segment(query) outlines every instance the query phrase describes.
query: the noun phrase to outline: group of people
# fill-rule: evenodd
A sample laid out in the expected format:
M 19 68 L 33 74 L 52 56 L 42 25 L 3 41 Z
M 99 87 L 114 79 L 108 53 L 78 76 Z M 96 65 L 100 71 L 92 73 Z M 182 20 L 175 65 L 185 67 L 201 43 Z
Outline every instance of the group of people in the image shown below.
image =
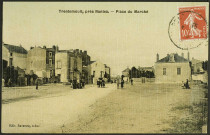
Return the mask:
M 85 81 L 82 79 L 76 79 L 78 80 L 74 79 L 73 80 L 72 85 L 73 89 L 81 89 L 85 87 Z
M 121 83 L 121 88 L 125 87 L 124 86 L 124 80 L 123 79 L 119 80 L 121 79 L 117 79 L 116 84 L 117 82 L 117 89 L 118 87 L 118 90 Z
M 103 87 L 104 89 L 105 85 L 105 80 L 102 78 L 98 78 L 97 83 L 98 87 L 100 88 L 101 87 L 102 88 Z

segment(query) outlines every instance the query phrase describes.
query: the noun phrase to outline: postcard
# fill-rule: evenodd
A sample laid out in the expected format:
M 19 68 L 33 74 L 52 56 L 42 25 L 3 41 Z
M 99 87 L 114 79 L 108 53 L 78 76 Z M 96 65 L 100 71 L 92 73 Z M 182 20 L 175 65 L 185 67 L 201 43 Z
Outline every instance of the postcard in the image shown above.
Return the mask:
M 120 133 L 157 133 L 161 134 L 172 133 L 207 133 L 208 117 L 208 72 L 207 68 L 208 62 L 209 30 L 209 2 L 203 2 L 49 2 L 16 2 L 3 2 L 2 69 L 1 129 L 2 133 Z

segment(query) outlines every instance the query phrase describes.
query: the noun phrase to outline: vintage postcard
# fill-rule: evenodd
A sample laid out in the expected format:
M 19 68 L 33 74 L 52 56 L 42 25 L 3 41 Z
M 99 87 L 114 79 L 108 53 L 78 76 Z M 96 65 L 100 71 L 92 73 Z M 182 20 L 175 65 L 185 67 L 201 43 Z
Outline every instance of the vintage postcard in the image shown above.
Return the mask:
M 209 30 L 209 2 L 203 2 L 3 2 L 3 17 L 2 64 L 1 85 L 2 91 L 1 107 L 1 133 L 8 133 L 124 133 L 157 133 L 161 134 L 172 133 L 182 134 L 187 133 L 207 133 L 208 119 L 208 72 L 207 68 L 208 62 Z

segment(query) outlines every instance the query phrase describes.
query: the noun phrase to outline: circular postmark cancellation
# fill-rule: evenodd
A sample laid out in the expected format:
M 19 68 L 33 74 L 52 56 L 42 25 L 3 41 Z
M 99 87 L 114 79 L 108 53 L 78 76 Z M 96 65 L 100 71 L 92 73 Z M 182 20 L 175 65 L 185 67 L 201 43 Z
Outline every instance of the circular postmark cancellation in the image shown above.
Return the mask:
M 208 37 L 207 30 L 208 28 L 206 19 L 205 14 L 205 7 L 187 7 L 187 9 L 185 8 L 182 10 L 179 9 L 179 13 L 175 16 L 173 17 L 169 23 L 168 32 L 169 38 L 174 45 L 179 48 L 183 50 L 187 50 L 195 48 L 202 45 L 208 45 Z

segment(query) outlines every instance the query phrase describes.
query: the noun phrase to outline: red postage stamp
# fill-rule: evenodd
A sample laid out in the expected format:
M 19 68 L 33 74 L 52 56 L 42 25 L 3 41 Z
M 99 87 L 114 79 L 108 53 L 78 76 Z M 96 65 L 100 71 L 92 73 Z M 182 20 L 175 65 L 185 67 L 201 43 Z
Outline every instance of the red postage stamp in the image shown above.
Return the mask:
M 196 39 L 203 39 L 207 38 L 207 32 L 206 15 L 206 7 L 204 6 L 198 6 L 194 7 L 185 7 L 179 8 L 179 12 L 180 28 L 180 38 L 181 40 Z

